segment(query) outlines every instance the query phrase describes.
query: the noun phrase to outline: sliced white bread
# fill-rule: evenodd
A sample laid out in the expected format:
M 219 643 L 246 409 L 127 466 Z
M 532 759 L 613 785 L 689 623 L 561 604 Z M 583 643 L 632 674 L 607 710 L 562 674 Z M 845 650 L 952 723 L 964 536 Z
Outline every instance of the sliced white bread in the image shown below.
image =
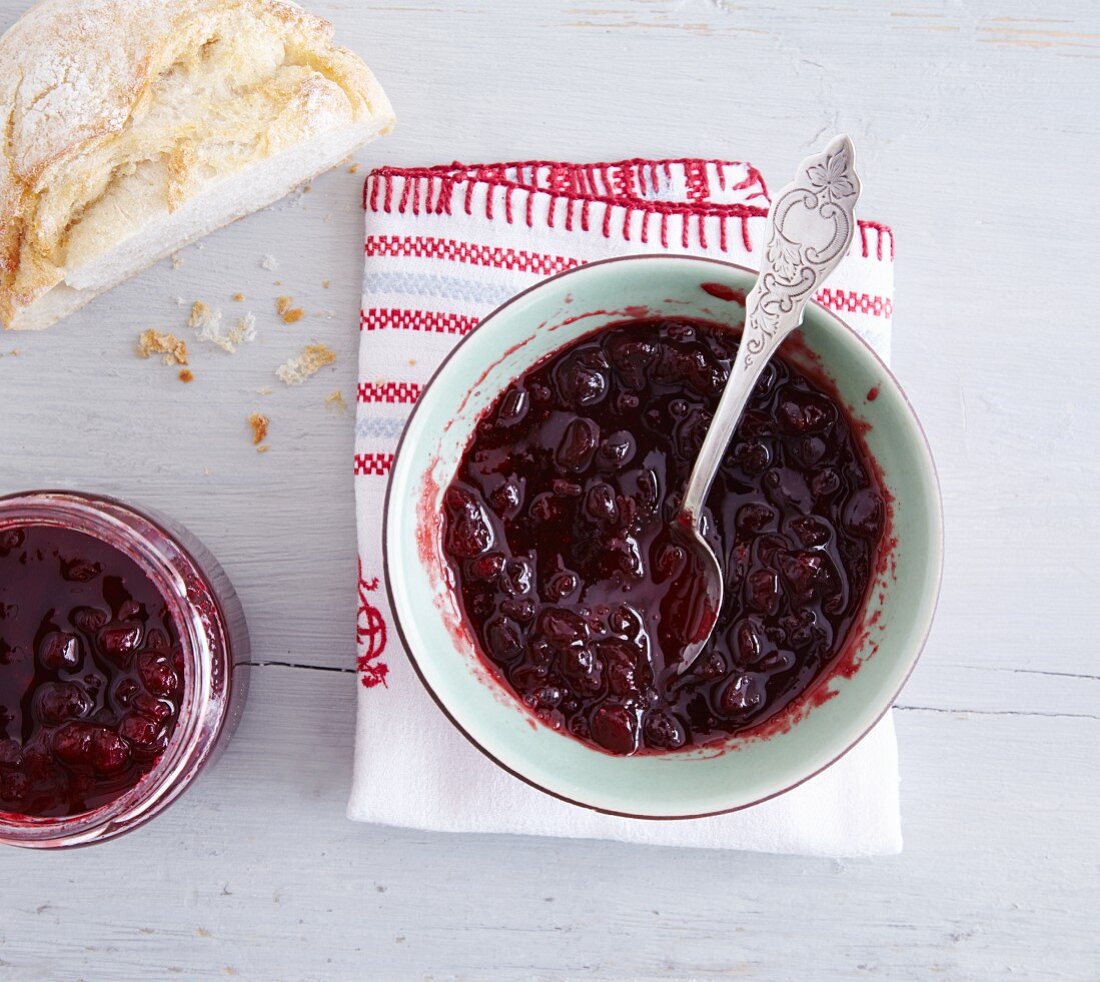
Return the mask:
M 43 329 L 150 264 L 228 222 L 270 204 L 393 126 L 393 108 L 361 59 L 332 43 L 332 26 L 285 0 L 42 0 L 0 39 L 0 118 L 7 119 L 7 139 L 0 142 L 0 322 L 10 329 Z

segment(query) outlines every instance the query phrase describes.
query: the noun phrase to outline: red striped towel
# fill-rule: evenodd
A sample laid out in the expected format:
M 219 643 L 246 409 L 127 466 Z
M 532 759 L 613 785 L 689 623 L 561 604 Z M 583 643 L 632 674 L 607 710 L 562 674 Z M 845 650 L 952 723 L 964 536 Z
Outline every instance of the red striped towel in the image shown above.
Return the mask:
M 512 778 L 473 748 L 442 715 L 417 680 L 399 644 L 382 578 L 381 519 L 387 476 L 404 422 L 427 380 L 453 345 L 495 307 L 542 278 L 599 259 L 645 252 L 698 254 L 754 266 L 769 202 L 764 179 L 751 164 L 697 159 L 658 161 L 634 160 L 583 165 L 543 161 L 374 171 L 365 183 L 366 235 L 355 463 L 360 566 L 358 625 L 359 712 L 355 772 L 348 815 L 354 819 L 425 829 L 600 837 L 642 842 L 837 855 L 894 853 L 901 848 L 896 743 L 890 715 L 840 762 L 790 793 L 739 813 L 707 819 L 654 823 L 609 817 L 557 801 Z M 862 219 L 852 249 L 816 300 L 839 314 L 888 359 L 892 304 L 894 241 L 890 227 Z

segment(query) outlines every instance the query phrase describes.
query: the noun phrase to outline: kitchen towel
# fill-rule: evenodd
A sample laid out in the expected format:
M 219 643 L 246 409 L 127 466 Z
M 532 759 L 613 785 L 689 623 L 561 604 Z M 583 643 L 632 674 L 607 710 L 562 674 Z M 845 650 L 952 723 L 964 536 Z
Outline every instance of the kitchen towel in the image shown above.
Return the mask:
M 348 813 L 355 820 L 429 830 L 603 838 L 642 843 L 837 856 L 892 854 L 901 850 L 897 749 L 891 713 L 838 763 L 786 794 L 730 815 L 679 821 L 644 821 L 607 816 L 559 801 L 510 776 L 473 747 L 444 716 L 421 685 L 400 645 L 382 574 L 382 513 L 386 485 L 398 438 L 414 403 L 440 361 L 490 310 L 541 279 L 594 260 L 639 253 L 679 253 L 721 258 L 755 268 L 769 202 L 762 174 L 747 163 L 696 159 L 634 160 L 583 165 L 544 161 L 375 170 L 364 184 L 366 229 L 355 457 L 359 566 L 358 595 L 358 716 L 354 775 Z M 895 242 L 889 226 L 861 219 L 850 251 L 816 300 L 839 314 L 885 358 L 889 356 Z

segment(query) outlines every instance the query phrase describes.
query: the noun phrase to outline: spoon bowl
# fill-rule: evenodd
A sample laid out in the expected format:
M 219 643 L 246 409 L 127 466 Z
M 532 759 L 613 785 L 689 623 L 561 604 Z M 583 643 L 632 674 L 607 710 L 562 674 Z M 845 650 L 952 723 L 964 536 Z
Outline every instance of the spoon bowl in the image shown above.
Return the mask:
M 666 650 L 683 652 L 676 672 L 683 675 L 696 660 L 711 637 L 724 602 L 724 575 L 716 554 L 698 527 L 682 514 L 669 527 L 670 536 L 683 555 L 681 571 L 673 581 L 662 603 L 662 624 L 670 635 L 662 639 Z

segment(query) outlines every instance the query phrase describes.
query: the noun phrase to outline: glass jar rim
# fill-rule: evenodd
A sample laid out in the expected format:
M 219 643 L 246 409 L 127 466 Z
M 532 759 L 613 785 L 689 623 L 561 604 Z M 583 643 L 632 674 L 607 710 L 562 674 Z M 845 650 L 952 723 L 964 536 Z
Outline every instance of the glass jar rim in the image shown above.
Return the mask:
M 203 710 L 210 700 L 214 668 L 214 654 L 209 631 L 189 599 L 185 578 L 163 551 L 163 542 L 169 542 L 189 569 L 198 576 L 215 605 L 226 648 L 226 675 L 233 659 L 223 609 L 207 574 L 172 529 L 160 520 L 122 500 L 108 496 L 68 490 L 38 490 L 0 496 L 0 530 L 17 526 L 46 525 L 70 529 L 101 540 L 135 562 L 163 597 L 177 626 L 184 665 L 184 697 L 169 742 L 155 766 L 128 790 L 97 808 L 70 816 L 42 817 L 0 812 L 0 841 L 26 846 L 71 846 L 91 843 L 110 834 L 115 826 L 130 826 L 150 817 L 172 798 L 171 792 L 187 769 L 202 729 Z

